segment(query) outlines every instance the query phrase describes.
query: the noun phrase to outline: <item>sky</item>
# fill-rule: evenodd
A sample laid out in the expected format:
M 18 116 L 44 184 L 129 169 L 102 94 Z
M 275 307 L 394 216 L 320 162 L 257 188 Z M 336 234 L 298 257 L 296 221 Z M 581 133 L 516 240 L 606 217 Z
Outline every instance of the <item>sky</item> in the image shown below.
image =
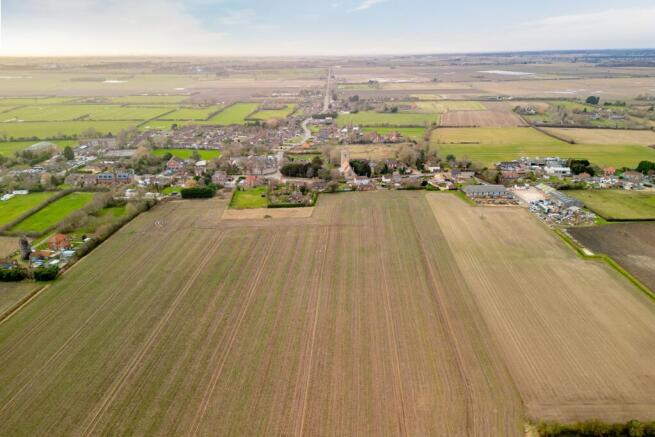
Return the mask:
M 82 55 L 211 55 L 240 56 L 408 54 L 616 48 L 653 48 L 655 44 L 655 2 L 651 0 L 558 0 L 533 1 L 517 0 L 343 0 L 241 0 L 0 0 L 2 6 L 0 56 Z

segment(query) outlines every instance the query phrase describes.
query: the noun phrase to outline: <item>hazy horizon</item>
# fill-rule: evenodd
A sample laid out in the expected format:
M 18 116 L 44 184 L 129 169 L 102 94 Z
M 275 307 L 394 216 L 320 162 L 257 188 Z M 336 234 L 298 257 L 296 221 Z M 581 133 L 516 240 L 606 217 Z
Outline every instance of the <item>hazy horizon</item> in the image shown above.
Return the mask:
M 626 0 L 618 8 L 614 2 L 582 0 L 574 3 L 559 0 L 537 5 L 510 0 L 489 4 L 481 0 L 465 0 L 455 5 L 442 6 L 426 0 L 349 0 L 329 2 L 309 6 L 297 0 L 288 0 L 272 4 L 258 0 L 237 1 L 223 0 L 145 0 L 136 4 L 127 0 L 70 0 L 63 2 L 52 0 L 5 0 L 2 5 L 2 41 L 0 55 L 40 57 L 65 56 L 324 56 L 473 53 L 651 48 L 655 39 L 655 7 L 650 1 Z

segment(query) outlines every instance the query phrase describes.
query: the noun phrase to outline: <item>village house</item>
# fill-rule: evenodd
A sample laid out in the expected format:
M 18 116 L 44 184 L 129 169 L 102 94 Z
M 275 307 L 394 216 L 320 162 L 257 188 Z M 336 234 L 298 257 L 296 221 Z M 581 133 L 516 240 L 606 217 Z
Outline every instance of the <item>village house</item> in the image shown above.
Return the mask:
M 194 168 L 194 174 L 197 176 L 201 176 L 206 172 L 207 168 L 207 161 L 205 160 L 200 160 L 195 163 Z
M 183 160 L 177 157 L 174 156 L 166 162 L 166 169 L 172 172 L 178 172 L 184 170 L 185 166 L 185 164 Z
M 216 171 L 212 176 L 212 183 L 219 185 L 224 186 L 227 180 L 227 175 L 225 171 Z
M 644 177 L 642 173 L 635 171 L 626 171 L 622 174 L 622 178 L 627 181 L 631 183 L 636 185 L 640 184 L 643 180 Z
M 51 250 L 56 251 L 67 249 L 71 247 L 70 241 L 68 236 L 64 234 L 60 233 L 56 234 L 48 240 L 48 246 Z

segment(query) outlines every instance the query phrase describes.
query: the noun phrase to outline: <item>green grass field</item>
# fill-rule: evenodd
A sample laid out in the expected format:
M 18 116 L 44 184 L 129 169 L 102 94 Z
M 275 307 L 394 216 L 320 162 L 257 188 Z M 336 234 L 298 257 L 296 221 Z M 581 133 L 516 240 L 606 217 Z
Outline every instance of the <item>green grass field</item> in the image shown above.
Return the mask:
M 153 105 L 162 104 L 177 104 L 189 98 L 189 96 L 183 95 L 132 95 L 134 96 L 115 97 L 110 99 L 112 103 L 123 104 L 155 104 Z
M 438 123 L 440 118 L 438 114 L 426 114 L 399 112 L 400 113 L 379 113 L 371 111 L 366 111 L 353 114 L 340 114 L 337 119 L 338 126 L 345 126 L 351 123 L 354 125 L 365 126 L 393 126 L 416 127 L 423 127 L 434 123 Z
M 122 217 L 126 212 L 126 206 L 125 205 L 121 206 L 120 206 L 104 208 L 97 213 L 98 217 L 102 217 L 109 216 L 116 218 Z
M 168 107 L 106 105 L 86 104 L 81 104 L 77 105 L 55 105 L 27 106 L 6 112 L 0 113 L 0 121 L 5 122 L 19 121 L 38 122 L 65 121 L 84 120 L 107 121 L 119 121 L 123 120 L 136 121 L 140 121 L 154 118 L 169 111 L 174 108 Z
M 642 192 L 619 190 L 581 190 L 579 191 L 568 191 L 567 193 L 584 202 L 586 207 L 607 220 L 633 220 L 655 219 L 655 194 Z
M 74 192 L 52 203 L 36 213 L 19 223 L 11 229 L 12 231 L 41 233 L 44 232 L 64 219 L 74 212 L 86 206 L 92 199 L 95 194 L 84 192 Z
M 13 142 L 0 142 L 0 155 L 9 156 L 13 156 L 15 152 L 22 150 L 36 143 L 35 141 L 15 141 Z M 61 147 L 76 145 L 76 141 L 70 140 L 56 140 L 52 142 Z
M 446 128 L 434 130 L 430 144 L 438 149 L 441 156 L 452 154 L 459 158 L 467 156 L 469 160 L 488 166 L 500 161 L 517 159 L 521 157 L 535 157 L 558 156 L 562 158 L 576 158 L 587 159 L 599 166 L 629 167 L 633 168 L 642 160 L 655 160 L 655 150 L 645 146 L 633 145 L 615 145 L 571 144 L 555 139 L 530 128 Z
M 171 153 L 172 155 L 182 159 L 189 159 L 193 156 L 194 149 L 155 149 L 150 152 L 156 156 L 162 156 L 167 153 Z M 209 160 L 221 157 L 221 152 L 218 150 L 197 150 L 202 160 Z
M 6 225 L 19 217 L 23 214 L 44 202 L 56 193 L 51 192 L 40 192 L 36 193 L 31 193 L 27 195 L 22 195 L 16 196 L 6 201 L 0 201 L 0 227 Z
M 364 132 L 376 132 L 381 135 L 385 135 L 392 132 L 398 132 L 405 137 L 414 140 L 418 140 L 422 139 L 426 132 L 426 128 L 402 128 L 380 127 L 367 127 L 363 128 Z
M 242 191 L 235 191 L 230 204 L 230 208 L 237 209 L 243 209 L 266 208 L 269 202 L 266 196 L 267 191 L 267 187 L 258 187 Z
M 93 128 L 104 135 L 111 134 L 115 135 L 122 130 L 139 123 L 135 121 L 69 121 L 67 122 L 35 122 L 13 123 L 0 123 L 0 137 L 9 139 L 34 138 L 44 139 L 59 138 L 66 136 L 79 135 L 89 128 Z
M 569 101 L 564 100 L 560 101 L 551 101 L 547 102 L 554 108 L 560 107 L 564 109 L 573 111 L 576 110 L 582 111 L 586 108 L 589 112 L 595 110 L 595 107 L 593 105 L 589 105 L 581 102 Z
M 208 124 L 224 125 L 245 124 L 248 117 L 258 109 L 259 105 L 255 103 L 238 103 L 228 107 L 209 120 Z
M 67 97 L 37 97 L 33 98 L 27 97 L 22 97 L 18 98 L 0 98 L 0 106 L 12 106 L 35 105 L 42 105 L 61 104 L 71 102 L 75 100 L 75 98 Z
M 284 119 L 291 115 L 296 109 L 296 104 L 288 104 L 285 108 L 272 110 L 259 110 L 249 117 L 249 119 L 262 120 L 280 119 Z
M 207 120 L 210 116 L 223 108 L 223 105 L 212 105 L 214 106 L 202 107 L 183 107 L 178 109 L 171 113 L 159 118 L 158 120 L 199 120 L 197 121 Z

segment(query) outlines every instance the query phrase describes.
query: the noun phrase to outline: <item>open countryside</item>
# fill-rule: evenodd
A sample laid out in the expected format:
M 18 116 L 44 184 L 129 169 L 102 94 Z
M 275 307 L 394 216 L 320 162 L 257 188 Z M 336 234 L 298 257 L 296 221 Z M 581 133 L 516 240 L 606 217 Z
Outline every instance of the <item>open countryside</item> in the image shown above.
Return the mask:
M 422 0 L 317 2 L 308 10 L 283 0 L 272 5 L 246 0 L 238 3 L 180 1 L 158 8 L 116 0 L 109 9 L 88 1 L 82 7 L 23 0 L 3 9 L 3 43 L 0 49 L 0 436 L 260 436 L 655 437 L 655 48 L 592 49 L 651 45 L 655 10 L 641 0 L 548 3 L 436 4 Z

